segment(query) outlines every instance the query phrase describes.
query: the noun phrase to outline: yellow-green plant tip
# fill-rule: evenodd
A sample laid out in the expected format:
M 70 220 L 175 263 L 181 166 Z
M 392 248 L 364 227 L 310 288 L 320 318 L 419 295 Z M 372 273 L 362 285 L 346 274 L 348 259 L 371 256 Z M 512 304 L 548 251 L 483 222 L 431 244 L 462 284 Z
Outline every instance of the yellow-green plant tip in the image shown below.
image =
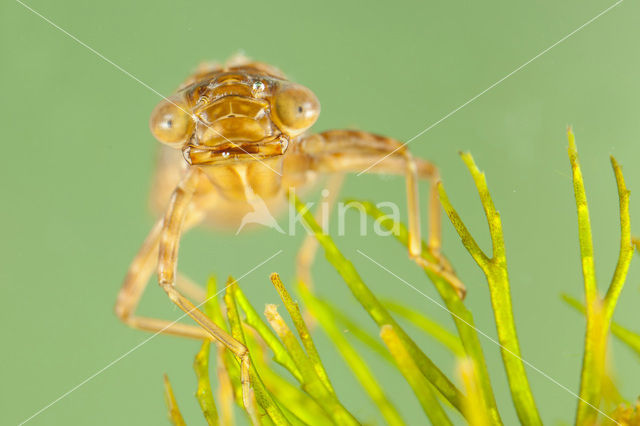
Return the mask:
M 440 405 L 432 389 L 431 385 L 423 375 L 415 374 L 416 366 L 411 356 L 406 352 L 402 343 L 393 326 L 388 324 L 381 327 L 380 335 L 396 362 L 398 368 L 409 384 L 417 398 L 423 410 L 433 425 L 452 425 L 450 420 Z
M 496 209 L 490 194 L 487 183 L 485 174 L 479 170 L 470 153 L 465 153 L 461 156 L 463 160 L 470 172 L 477 188 L 488 223 L 492 241 L 493 251 L 492 261 L 498 263 L 506 263 L 506 251 L 504 245 L 504 239 L 502 231 L 502 226 L 499 214 Z
M 475 261 L 484 269 L 490 262 L 489 258 L 479 246 L 456 211 L 453 207 L 444 188 L 444 185 L 440 182 L 438 186 L 440 201 L 444 210 L 462 241 L 463 245 L 472 256 Z
M 607 321 L 612 317 L 616 304 L 625 282 L 632 257 L 634 248 L 632 243 L 630 219 L 629 206 L 629 200 L 630 192 L 626 187 L 623 174 L 621 168 L 613 156 L 610 157 L 616 180 L 619 199 L 620 229 L 620 248 L 618 260 L 611 283 L 607 291 L 604 302 L 605 306 L 605 320 Z
M 597 288 L 593 255 L 593 246 L 590 219 L 585 189 L 573 132 L 569 128 L 568 132 L 569 140 L 569 154 L 572 170 L 574 193 L 578 217 L 579 238 L 583 275 L 587 305 L 592 305 L 597 296 Z
M 353 347 L 345 337 L 341 330 L 336 326 L 332 312 L 325 307 L 302 283 L 298 287 L 306 306 L 318 321 L 323 329 L 330 338 L 366 392 L 379 410 L 386 421 L 390 425 L 404 425 L 404 422 L 394 405 L 390 401 L 379 383 L 364 360 Z
M 218 416 L 217 409 L 212 392 L 209 371 L 210 341 L 205 341 L 196 356 L 194 362 L 194 368 L 197 379 L 196 397 L 198 401 L 205 419 L 208 425 L 218 425 Z
M 316 379 L 317 375 L 314 370 L 303 349 L 293 333 L 278 312 L 276 305 L 271 304 L 267 304 L 264 313 L 267 320 L 271 327 L 282 342 L 285 348 L 292 358 L 301 374 L 303 387 L 306 382 Z
M 577 157 L 577 148 L 575 140 L 575 136 L 573 132 L 572 126 L 567 126 L 567 131 L 568 145 L 569 157 L 573 163 L 573 159 Z
M 380 328 L 386 324 L 392 324 L 395 328 L 407 350 L 412 357 L 421 372 L 456 409 L 461 410 L 464 397 L 454 384 L 449 379 L 414 342 L 395 321 L 365 284 L 351 262 L 344 257 L 330 237 L 324 233 L 311 214 L 297 197 L 291 193 L 290 198 L 303 220 L 307 224 L 324 250 L 327 259 L 342 277 L 354 296 Z
M 177 404 L 170 382 L 166 373 L 163 377 L 164 381 L 164 389 L 165 401 L 167 405 L 168 411 L 168 415 L 169 419 L 174 426 L 187 426 Z
M 325 369 L 321 361 L 318 353 L 307 326 L 301 315 L 298 305 L 291 297 L 277 273 L 272 273 L 270 278 L 274 286 L 278 292 L 292 320 L 308 356 L 318 376 L 330 392 L 335 393 Z
M 318 403 L 329 417 L 338 424 L 353 425 L 359 424 L 357 420 L 341 405 L 334 393 L 329 390 L 319 378 L 315 369 L 299 343 L 295 336 L 279 313 L 276 306 L 272 304 L 268 304 L 265 309 L 265 315 L 269 323 L 293 358 L 301 374 L 303 380 L 301 384 L 302 388 Z
M 240 307 L 245 312 L 246 318 L 246 323 L 258 333 L 273 353 L 273 359 L 285 368 L 300 382 L 302 379 L 299 371 L 291 356 L 277 337 L 273 332 L 258 314 L 239 287 L 237 287 L 234 293 L 236 301 Z

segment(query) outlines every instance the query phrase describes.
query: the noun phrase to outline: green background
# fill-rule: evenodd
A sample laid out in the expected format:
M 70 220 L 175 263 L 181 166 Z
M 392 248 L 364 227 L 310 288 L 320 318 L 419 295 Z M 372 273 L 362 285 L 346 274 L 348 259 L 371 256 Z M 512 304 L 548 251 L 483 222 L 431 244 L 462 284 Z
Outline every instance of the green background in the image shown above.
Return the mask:
M 0 213 L 0 279 L 2 284 L 0 318 L 0 424 L 18 424 L 149 337 L 120 324 L 111 310 L 122 278 L 153 220 L 146 207 L 156 145 L 147 128 L 149 114 L 159 97 L 19 4 L 9 0 L 0 5 L 2 153 L 0 157 L 1 206 Z M 155 89 L 167 96 L 201 60 L 223 60 L 241 48 L 251 57 L 272 63 L 316 92 L 324 108 L 316 129 L 355 127 L 408 140 L 614 3 L 609 1 L 374 2 L 183 2 L 168 1 L 50 2 L 30 0 L 30 6 Z M 591 208 L 598 277 L 602 289 L 613 273 L 619 244 L 616 189 L 608 157 L 612 153 L 622 164 L 632 195 L 632 216 L 640 212 L 638 156 L 640 152 L 639 3 L 627 0 L 412 142 L 413 153 L 438 163 L 452 201 L 484 248 L 489 248 L 487 228 L 475 189 L 456 151 L 469 149 L 486 174 L 504 223 L 516 320 L 524 358 L 575 393 L 578 389 L 584 320 L 559 300 L 561 291 L 582 297 L 576 221 L 564 129 L 571 123 L 576 131 Z M 30 425 L 77 424 L 166 424 L 161 373 L 168 372 L 188 424 L 203 424 L 193 393 L 196 385 L 191 363 L 199 343 L 161 335 L 149 341 L 30 421 Z M 182 240 L 181 269 L 202 283 L 210 273 L 239 276 L 280 249 L 285 252 L 239 282 L 256 306 L 279 301 L 267 275 L 275 270 L 291 283 L 295 253 L 302 239 L 264 230 L 237 236 L 195 230 Z M 452 327 L 448 314 L 355 252 L 358 247 L 433 297 L 433 288 L 395 240 L 375 236 L 361 237 L 355 232 L 336 241 L 377 294 L 397 298 Z M 444 249 L 469 289 L 467 304 L 474 312 L 478 328 L 496 337 L 485 280 L 461 245 L 449 222 L 444 225 Z M 382 422 L 326 338 L 318 336 L 321 354 L 345 404 L 364 421 Z M 528 372 L 545 424 L 572 419 L 577 398 L 530 368 Z M 405 203 L 402 179 L 353 175 L 347 179 L 343 196 Z M 406 383 L 374 357 L 369 357 L 377 373 L 410 424 L 426 422 Z M 340 279 L 320 255 L 315 271 L 319 290 L 373 329 Z M 624 395 L 631 400 L 640 395 L 638 358 L 614 340 L 613 367 Z M 499 405 L 507 424 L 516 422 L 497 346 L 483 338 Z M 638 331 L 639 283 L 638 262 L 635 258 L 615 319 Z M 140 311 L 172 319 L 180 315 L 156 285 L 150 285 Z M 454 360 L 433 341 L 412 329 L 420 344 L 446 372 L 453 374 Z M 358 215 L 352 214 L 349 221 L 355 229 Z

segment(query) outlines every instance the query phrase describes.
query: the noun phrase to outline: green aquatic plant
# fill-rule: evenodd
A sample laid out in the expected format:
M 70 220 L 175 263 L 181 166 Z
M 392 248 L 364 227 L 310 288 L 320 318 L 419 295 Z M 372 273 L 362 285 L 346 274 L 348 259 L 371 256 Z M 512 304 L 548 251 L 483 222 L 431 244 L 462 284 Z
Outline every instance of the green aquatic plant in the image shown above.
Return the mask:
M 203 343 L 194 361 L 196 397 L 208 425 L 233 424 L 235 404 L 252 424 L 299 425 L 353 425 L 362 423 L 349 409 L 349 401 L 339 398 L 314 342 L 315 330 L 322 330 L 331 341 L 386 423 L 392 425 L 415 424 L 416 419 L 406 419 L 390 399 L 382 382 L 359 348 L 347 339 L 341 330 L 344 326 L 368 350 L 393 367 L 405 379 L 430 422 L 436 425 L 454 424 L 463 420 L 472 425 L 501 425 L 502 421 L 495 399 L 491 378 L 479 337 L 494 340 L 475 327 L 472 313 L 446 279 L 433 268 L 423 270 L 443 301 L 438 304 L 450 313 L 457 333 L 430 318 L 426 314 L 392 300 L 379 300 L 329 235 L 325 234 L 312 215 L 295 196 L 290 197 L 307 228 L 314 234 L 328 261 L 339 274 L 361 309 L 368 315 L 379 332 L 371 333 L 357 321 L 314 292 L 305 282 L 299 281 L 287 288 L 276 273 L 270 277 L 288 316 L 286 320 L 274 304 L 267 305 L 263 316 L 253 307 L 233 278 L 229 278 L 219 299 L 215 279 L 209 279 L 205 312 L 217 324 L 247 346 L 251 359 L 251 395 L 243 395 L 239 359 L 217 344 L 214 358 L 210 341 Z M 640 406 L 621 397 L 607 372 L 608 337 L 611 333 L 640 356 L 640 335 L 612 320 L 615 306 L 624 285 L 634 247 L 640 249 L 640 242 L 631 238 L 629 211 L 629 197 L 620 166 L 611 158 L 619 199 L 621 237 L 619 258 L 610 284 L 604 296 L 599 295 L 595 279 L 593 251 L 588 206 L 573 133 L 569 128 L 569 153 L 578 219 L 578 233 L 584 283 L 585 303 L 565 294 L 562 299 L 586 317 L 586 331 L 575 425 L 609 424 L 640 425 Z M 442 184 L 438 184 L 441 204 L 464 246 L 486 277 L 489 289 L 500 351 L 513 403 L 520 422 L 525 425 L 541 425 L 542 421 L 527 376 L 515 325 L 501 218 L 492 200 L 484 173 L 480 172 L 469 152 L 460 155 L 473 178 L 487 221 L 492 243 L 492 254 L 487 254 L 480 248 L 452 204 Z M 396 317 L 415 326 L 448 351 L 457 361 L 455 371 L 448 373 L 435 364 L 398 321 Z M 358 201 L 366 213 L 404 245 L 408 244 L 408 232 L 404 224 L 395 222 L 370 202 Z M 171 422 L 176 425 L 185 424 L 169 382 L 165 376 L 165 394 Z M 423 242 L 423 258 L 436 263 L 438 256 Z M 604 406 L 603 399 L 614 403 L 613 409 Z M 212 377 L 212 362 L 215 358 L 216 374 Z M 303 308 L 295 301 L 297 296 L 302 302 Z

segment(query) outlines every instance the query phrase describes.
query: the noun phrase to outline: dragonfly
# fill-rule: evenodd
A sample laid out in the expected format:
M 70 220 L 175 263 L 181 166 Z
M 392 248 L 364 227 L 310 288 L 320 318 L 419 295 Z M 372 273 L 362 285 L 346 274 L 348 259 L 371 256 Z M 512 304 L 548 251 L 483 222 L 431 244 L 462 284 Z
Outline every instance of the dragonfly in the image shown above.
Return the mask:
M 189 292 L 181 286 L 177 266 L 180 237 L 189 229 L 201 224 L 230 228 L 240 226 L 242 218 L 254 210 L 257 199 L 270 211 L 276 211 L 286 200 L 289 191 L 308 187 L 324 176 L 340 176 L 345 173 L 360 172 L 403 175 L 406 181 L 408 220 L 408 254 L 417 264 L 442 276 L 463 296 L 466 290 L 440 252 L 441 240 L 440 208 L 437 187 L 439 176 L 438 168 L 429 161 L 414 157 L 401 142 L 392 138 L 357 130 L 330 130 L 317 133 L 308 132 L 320 114 L 320 102 L 309 88 L 291 81 L 276 67 L 238 55 L 222 65 L 211 63 L 203 64 L 183 82 L 172 96 L 163 99 L 151 113 L 150 132 L 162 144 L 151 195 L 152 205 L 159 217 L 129 267 L 115 305 L 117 317 L 132 328 L 202 340 L 211 339 L 225 345 L 240 361 L 244 399 L 251 391 L 249 380 L 250 361 L 247 348 L 211 320 L 185 295 Z M 155 270 L 159 284 L 171 301 L 192 318 L 198 326 L 137 315 L 136 310 L 145 288 Z M 428 249 L 437 261 L 432 263 L 422 256 L 418 183 L 421 178 L 430 181 L 428 212 Z M 298 256 L 299 275 L 308 276 L 315 248 L 310 242 L 314 237 L 308 236 Z

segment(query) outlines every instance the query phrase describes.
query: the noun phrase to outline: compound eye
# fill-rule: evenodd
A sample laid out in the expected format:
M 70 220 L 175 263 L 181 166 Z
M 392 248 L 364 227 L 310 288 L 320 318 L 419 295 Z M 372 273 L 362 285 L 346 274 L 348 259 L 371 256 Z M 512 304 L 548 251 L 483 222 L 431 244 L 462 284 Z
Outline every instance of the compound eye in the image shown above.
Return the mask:
M 186 104 L 173 100 L 165 100 L 157 106 L 151 114 L 150 123 L 150 129 L 155 138 L 161 142 L 179 147 L 185 142 L 193 130 L 194 122 L 189 113 Z
M 290 134 L 295 135 L 301 133 L 313 125 L 317 119 L 320 111 L 320 105 L 315 95 L 306 87 L 294 84 L 283 86 L 276 94 L 274 100 L 274 108 L 275 118 Z

